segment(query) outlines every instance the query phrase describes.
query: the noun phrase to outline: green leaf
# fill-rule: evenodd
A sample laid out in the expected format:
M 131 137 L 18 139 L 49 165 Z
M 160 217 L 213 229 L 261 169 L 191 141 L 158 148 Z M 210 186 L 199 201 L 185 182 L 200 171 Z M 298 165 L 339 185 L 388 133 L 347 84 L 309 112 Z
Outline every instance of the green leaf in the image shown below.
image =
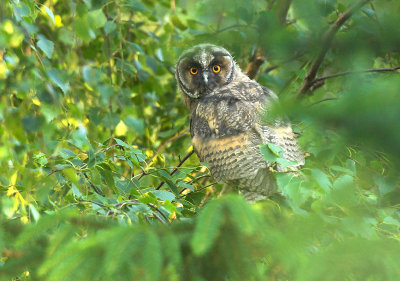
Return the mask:
M 265 160 L 269 162 L 276 162 L 278 158 L 278 156 L 272 151 L 271 150 L 267 144 L 265 145 L 260 145 L 259 147 L 262 154 Z
M 164 179 L 169 181 L 173 181 L 173 180 L 170 174 L 164 170 L 161 170 L 157 171 L 157 173 L 158 174 Z
M 90 11 L 87 16 L 88 17 L 88 21 L 90 25 L 93 29 L 97 29 L 103 27 L 107 21 L 107 19 L 101 9 L 97 9 L 99 10 Z
M 298 163 L 297 161 L 293 161 L 287 160 L 283 158 L 279 158 L 278 157 L 277 162 L 281 167 L 281 168 L 285 168 L 291 166 L 297 165 Z
M 52 41 L 48 40 L 42 36 L 41 36 L 38 42 L 37 41 L 37 46 L 45 53 L 48 58 L 51 58 L 54 50 L 54 44 Z
M 93 39 L 95 39 L 96 35 L 95 34 L 91 28 L 86 18 L 79 18 L 74 21 L 74 29 L 75 33 L 82 41 L 87 43 Z
M 98 170 L 102 176 L 107 186 L 112 190 L 118 194 L 119 193 L 115 185 L 115 183 L 112 171 L 108 164 L 104 163 L 97 165 L 98 169 Z
M 55 20 L 53 12 L 46 6 L 44 4 L 44 8 L 46 12 L 51 19 L 53 23 L 54 24 L 55 24 Z
M 172 193 L 168 191 L 162 190 L 155 190 L 151 192 L 155 195 L 155 196 L 161 200 L 165 201 L 166 200 L 173 201 L 175 199 L 175 195 Z
M 68 142 L 72 144 L 82 150 L 86 150 L 90 148 L 90 143 L 87 137 L 87 131 L 83 130 L 82 129 L 75 130 L 71 135 L 69 140 L 68 138 Z
M 62 90 L 64 94 L 68 92 L 70 89 L 69 81 L 68 80 L 65 74 L 61 70 L 57 69 L 47 69 L 46 72 L 51 81 L 56 85 Z
M 171 20 L 174 25 L 175 26 L 179 29 L 182 30 L 186 30 L 187 28 L 187 27 L 180 19 L 176 13 L 174 13 L 171 19 Z
M 22 18 L 27 17 L 30 15 L 30 10 L 29 6 L 23 3 L 20 3 L 20 5 L 13 4 L 14 14 L 15 17 L 18 22 L 21 21 Z
M 22 119 L 22 124 L 24 128 L 25 131 L 29 133 L 35 133 L 39 130 L 40 130 L 44 123 L 44 119 L 42 116 L 38 117 L 34 116 L 27 116 L 23 118 Z
M 126 195 L 130 195 L 131 193 L 131 189 L 136 189 L 135 187 L 130 181 L 126 180 L 122 181 L 123 180 L 118 180 L 116 181 L 116 185 L 118 189 L 118 190 Z
M 267 146 L 270 151 L 276 156 L 280 158 L 284 157 L 283 156 L 283 149 L 278 145 L 273 144 L 271 143 L 267 143 Z
M 136 133 L 140 136 L 143 136 L 145 133 L 145 125 L 144 120 L 132 117 L 133 116 L 128 116 L 125 120 L 125 124 L 129 127 L 134 129 Z
M 145 53 L 141 47 L 137 44 L 133 42 L 128 42 L 128 44 L 131 48 L 132 47 L 133 50 L 139 53 L 143 54 Z
M 134 148 L 132 146 L 117 138 L 114 138 L 114 140 L 115 140 L 117 144 L 121 146 L 129 149 L 129 150 Z
M 110 34 L 111 33 L 115 30 L 116 30 L 117 25 L 112 21 L 107 21 L 104 26 L 104 30 L 106 34 Z
M 142 2 L 134 0 L 128 0 L 127 2 L 128 6 L 132 11 L 139 12 L 143 12 L 148 11 L 148 9 Z
M 325 192 L 329 192 L 332 187 L 332 184 L 327 175 L 322 171 L 318 169 L 311 169 L 311 175 L 312 177 Z
M 187 189 L 192 190 L 190 191 L 194 191 L 194 187 L 190 184 L 187 183 L 183 181 L 178 181 L 177 184 L 177 186 Z

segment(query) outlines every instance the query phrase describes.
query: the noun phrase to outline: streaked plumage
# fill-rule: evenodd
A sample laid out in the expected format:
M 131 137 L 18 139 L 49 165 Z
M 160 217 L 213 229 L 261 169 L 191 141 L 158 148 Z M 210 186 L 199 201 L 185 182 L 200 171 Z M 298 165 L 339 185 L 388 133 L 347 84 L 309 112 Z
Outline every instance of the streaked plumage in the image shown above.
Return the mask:
M 190 130 L 195 151 L 201 161 L 208 162 L 211 174 L 218 181 L 238 186 L 239 190 L 248 201 L 255 201 L 263 199 L 276 191 L 276 184 L 270 168 L 272 163 L 265 161 L 258 146 L 268 142 L 281 146 L 284 151 L 283 157 L 288 160 L 297 161 L 298 166 L 304 164 L 304 157 L 298 145 L 289 123 L 281 119 L 270 122 L 263 121 L 264 117 L 272 103 L 277 102 L 277 97 L 273 92 L 247 77 L 236 64 L 231 55 L 223 48 L 208 44 L 200 44 L 183 53 L 178 61 L 176 71 L 176 78 L 184 100 L 191 113 Z

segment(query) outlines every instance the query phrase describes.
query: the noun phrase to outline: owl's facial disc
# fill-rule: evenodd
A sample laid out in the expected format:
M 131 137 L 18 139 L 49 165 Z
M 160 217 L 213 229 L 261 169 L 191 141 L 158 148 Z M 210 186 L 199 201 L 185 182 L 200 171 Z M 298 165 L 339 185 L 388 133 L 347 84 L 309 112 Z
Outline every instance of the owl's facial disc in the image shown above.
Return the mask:
M 213 92 L 217 88 L 219 88 L 231 82 L 233 77 L 234 65 L 231 55 L 223 48 L 208 44 L 203 44 L 194 47 L 183 53 L 177 64 L 176 77 L 180 87 L 184 94 L 185 94 L 192 98 L 200 98 Z

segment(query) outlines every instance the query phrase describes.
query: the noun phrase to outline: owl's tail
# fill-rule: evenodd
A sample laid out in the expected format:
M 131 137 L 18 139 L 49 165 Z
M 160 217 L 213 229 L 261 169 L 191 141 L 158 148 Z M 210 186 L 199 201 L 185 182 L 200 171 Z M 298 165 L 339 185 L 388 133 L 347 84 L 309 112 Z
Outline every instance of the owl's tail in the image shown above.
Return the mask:
M 276 181 L 272 173 L 266 167 L 265 169 L 261 169 L 257 172 L 256 176 L 252 179 L 243 179 L 239 180 L 238 186 L 240 192 L 243 196 L 248 202 L 253 203 L 265 199 L 277 191 L 277 186 Z

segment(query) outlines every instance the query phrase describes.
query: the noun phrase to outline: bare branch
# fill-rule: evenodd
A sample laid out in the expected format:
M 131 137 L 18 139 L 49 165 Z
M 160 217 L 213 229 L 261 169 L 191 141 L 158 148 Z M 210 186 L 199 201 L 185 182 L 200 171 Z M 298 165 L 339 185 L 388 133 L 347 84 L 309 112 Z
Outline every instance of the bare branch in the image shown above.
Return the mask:
M 260 47 L 255 50 L 255 51 L 247 66 L 245 70 L 245 72 L 250 79 L 254 79 L 260 67 L 264 62 L 266 59 L 264 53 L 264 52 Z
M 266 59 L 265 55 L 265 51 L 260 47 L 258 47 L 255 51 L 244 71 L 250 79 L 254 79 L 259 70 L 259 69 Z M 287 14 L 292 0 L 282 0 L 278 2 L 276 10 L 277 18 L 277 20 L 281 26 L 284 26 L 286 22 Z M 271 8 L 270 5 L 267 9 Z
M 309 71 L 302 86 L 297 93 L 296 96 L 297 97 L 303 96 L 306 92 L 308 92 L 313 83 L 313 82 L 320 67 L 326 54 L 330 47 L 334 37 L 341 26 L 360 8 L 365 4 L 371 0 L 362 0 L 351 7 L 342 14 L 329 28 L 324 34 L 322 38 L 322 45 L 321 49 L 312 63 Z

